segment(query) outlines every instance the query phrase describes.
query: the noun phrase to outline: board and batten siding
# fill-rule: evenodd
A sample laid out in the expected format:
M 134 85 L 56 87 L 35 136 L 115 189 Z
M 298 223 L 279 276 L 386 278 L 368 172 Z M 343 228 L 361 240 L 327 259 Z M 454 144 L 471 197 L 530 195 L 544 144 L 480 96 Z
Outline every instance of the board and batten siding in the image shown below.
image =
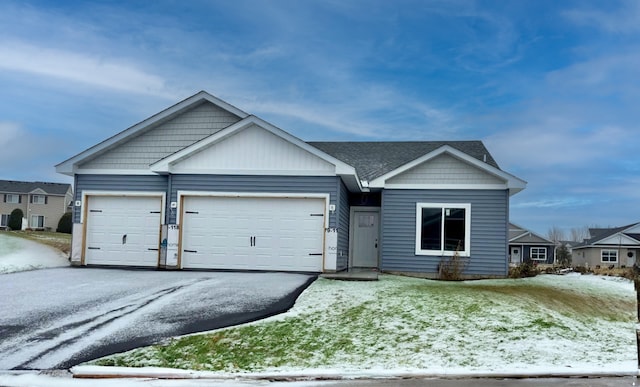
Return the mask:
M 507 190 L 398 190 L 384 190 L 382 194 L 382 247 L 381 270 L 395 272 L 415 272 L 436 276 L 442 256 L 415 255 L 416 231 L 416 203 L 471 203 L 471 256 L 463 275 L 470 277 L 506 277 L 508 268 L 508 257 L 507 248 L 509 195 Z
M 167 192 L 168 183 L 167 182 L 167 176 L 155 175 L 91 175 L 77 174 L 75 177 L 75 201 L 82 201 L 83 191 L 132 191 L 143 192 L 147 191 L 152 192 Z M 74 223 L 79 223 L 81 218 L 81 208 L 76 206 L 73 211 L 73 217 Z
M 256 193 L 321 193 L 330 195 L 330 204 L 335 204 L 338 210 L 337 195 L 339 177 L 333 176 L 272 176 L 250 175 L 216 175 L 185 174 L 171 176 L 170 201 L 177 201 L 177 191 L 186 191 L 227 192 Z M 337 227 L 337 216 L 330 214 L 329 219 L 329 227 Z M 176 223 L 176 211 L 170 211 L 168 223 Z
M 240 118 L 210 103 L 205 102 L 165 122 L 97 157 L 81 165 L 82 169 L 148 169 L 151 164 L 215 133 L 239 121 Z
M 338 203 L 336 214 L 338 214 L 338 221 L 337 264 L 336 271 L 348 270 L 349 254 L 350 211 L 349 200 L 349 193 L 344 183 L 339 178 Z

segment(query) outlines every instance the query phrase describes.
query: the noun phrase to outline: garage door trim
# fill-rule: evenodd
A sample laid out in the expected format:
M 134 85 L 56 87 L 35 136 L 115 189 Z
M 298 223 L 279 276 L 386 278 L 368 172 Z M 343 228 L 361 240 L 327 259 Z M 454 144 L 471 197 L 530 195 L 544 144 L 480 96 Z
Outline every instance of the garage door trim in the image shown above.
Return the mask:
M 212 191 L 177 191 L 177 199 L 176 224 L 180 225 L 179 229 L 178 244 L 178 267 L 182 268 L 182 258 L 183 228 L 181 225 L 181 218 L 183 211 L 185 197 L 209 197 L 213 198 L 217 197 L 238 198 L 280 198 L 303 199 L 319 199 L 324 200 L 324 229 L 326 230 L 329 226 L 329 216 L 330 194 L 326 193 L 286 193 L 264 192 L 234 192 Z M 324 271 L 326 257 L 324 253 L 325 247 L 325 233 L 322 234 L 322 249 L 323 253 L 322 266 L 322 271 Z
M 160 218 L 161 222 L 158 226 L 159 227 L 164 223 L 166 203 L 166 193 L 157 191 L 111 191 L 89 190 L 82 191 L 82 198 L 80 216 L 81 217 L 80 222 L 82 225 L 82 248 L 80 264 L 85 265 L 86 264 L 87 234 L 87 218 L 88 204 L 91 197 L 102 197 L 106 196 L 111 197 L 138 197 L 161 198 Z

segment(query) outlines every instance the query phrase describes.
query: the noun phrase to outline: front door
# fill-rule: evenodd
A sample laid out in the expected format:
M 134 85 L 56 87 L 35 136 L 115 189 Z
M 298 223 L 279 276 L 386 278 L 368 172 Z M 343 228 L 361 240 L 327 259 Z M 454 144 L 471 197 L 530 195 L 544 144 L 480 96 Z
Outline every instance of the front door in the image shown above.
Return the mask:
M 354 221 L 352 225 L 354 227 L 353 234 L 353 252 L 352 267 L 365 267 L 369 268 L 378 267 L 379 235 L 379 212 L 371 211 L 354 211 Z
M 521 263 L 521 251 L 520 247 L 511 247 L 510 251 L 511 255 L 511 263 L 517 264 Z

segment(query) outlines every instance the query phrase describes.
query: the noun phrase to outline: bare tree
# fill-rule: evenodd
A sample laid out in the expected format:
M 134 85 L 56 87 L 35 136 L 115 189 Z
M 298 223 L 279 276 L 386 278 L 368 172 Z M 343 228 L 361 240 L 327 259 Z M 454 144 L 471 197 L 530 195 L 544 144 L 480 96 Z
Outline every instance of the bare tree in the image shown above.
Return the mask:
M 548 239 L 554 242 L 563 241 L 561 240 L 566 240 L 564 230 L 554 225 L 548 231 L 547 236 L 548 234 Z
M 571 241 L 580 242 L 590 237 L 589 231 L 589 227 L 587 226 L 582 226 L 584 227 L 572 228 L 570 232 Z

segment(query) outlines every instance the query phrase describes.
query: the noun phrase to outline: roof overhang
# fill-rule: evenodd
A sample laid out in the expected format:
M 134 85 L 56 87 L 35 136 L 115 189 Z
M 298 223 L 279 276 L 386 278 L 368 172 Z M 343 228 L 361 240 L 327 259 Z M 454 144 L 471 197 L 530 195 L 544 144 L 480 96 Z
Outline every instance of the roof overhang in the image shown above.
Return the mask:
M 247 113 L 220 99 L 204 91 L 201 91 L 196 94 L 184 100 L 121 132 L 98 144 L 56 165 L 56 172 L 67 175 L 72 176 L 76 173 L 78 165 L 116 146 L 151 127 L 166 121 L 178 115 L 184 111 L 203 102 L 209 102 L 243 119 L 247 117 Z
M 450 155 L 479 169 L 504 181 L 504 184 L 492 184 L 485 187 L 487 189 L 508 189 L 510 196 L 522 191 L 526 186 L 526 181 L 492 166 L 473 157 L 448 145 L 444 145 L 436 149 L 379 177 L 368 182 L 369 188 L 386 188 L 386 181 L 421 164 L 444 154 Z M 424 187 L 422 188 L 441 189 L 457 188 L 452 186 L 439 185 L 431 187 Z

